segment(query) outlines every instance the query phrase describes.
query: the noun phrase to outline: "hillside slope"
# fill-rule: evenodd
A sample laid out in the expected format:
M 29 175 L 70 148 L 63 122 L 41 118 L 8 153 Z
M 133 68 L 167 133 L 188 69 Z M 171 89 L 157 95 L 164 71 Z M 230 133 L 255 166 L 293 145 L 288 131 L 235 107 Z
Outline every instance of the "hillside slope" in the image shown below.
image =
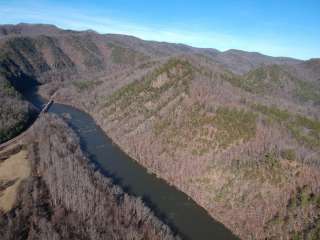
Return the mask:
M 57 92 L 56 99 L 76 106 L 90 113 L 114 141 L 139 162 L 158 175 L 177 186 L 191 196 L 217 218 L 245 239 L 251 237 L 255 239 L 301 236 L 305 234 L 317 234 L 319 211 L 319 148 L 320 121 L 317 102 L 300 100 L 296 95 L 296 79 L 272 66 L 257 70 L 242 76 L 236 76 L 225 70 L 218 68 L 210 73 L 214 66 L 209 69 L 198 67 L 199 58 L 187 56 L 169 59 L 155 67 L 151 67 L 146 75 L 107 94 L 104 82 L 95 90 L 91 88 L 82 89 L 66 86 Z M 257 85 L 247 84 L 246 81 L 258 81 Z M 234 84 L 230 79 L 240 81 L 241 85 Z M 94 91 L 96 98 L 89 98 Z
M 8 34 L 0 38 L 0 63 L 5 72 L 1 72 L 2 77 L 20 91 L 36 82 L 41 83 L 40 94 L 49 97 L 54 93 L 55 100 L 75 106 L 91 114 L 108 135 L 125 151 L 150 170 L 185 192 L 207 210 L 214 218 L 218 219 L 243 239 L 319 238 L 320 218 L 320 176 L 319 172 L 320 142 L 320 85 L 319 60 L 302 61 L 288 58 L 277 58 L 234 50 L 222 52 L 212 49 L 200 49 L 177 44 L 151 42 L 128 36 L 114 35 L 100 35 L 91 31 L 81 32 L 61 30 L 51 30 L 44 34 L 43 26 L 32 26 L 31 34 L 17 26 L 22 34 Z
M 118 186 L 91 166 L 89 161 L 80 148 L 79 140 L 65 122 L 57 117 L 49 114 L 42 117 L 36 124 L 26 146 L 28 153 L 28 164 L 32 172 L 21 183 L 18 193 L 19 198 L 10 211 L 2 213 L 0 208 L 0 232 L 2 240 L 25 239 L 88 239 L 92 240 L 105 239 L 152 239 L 157 240 L 168 239 L 181 239 L 172 233 L 170 229 L 154 216 L 152 211 L 144 205 L 141 199 L 128 195 Z M 5 184 L 0 186 L 5 188 Z M 13 182 L 18 181 L 16 178 Z

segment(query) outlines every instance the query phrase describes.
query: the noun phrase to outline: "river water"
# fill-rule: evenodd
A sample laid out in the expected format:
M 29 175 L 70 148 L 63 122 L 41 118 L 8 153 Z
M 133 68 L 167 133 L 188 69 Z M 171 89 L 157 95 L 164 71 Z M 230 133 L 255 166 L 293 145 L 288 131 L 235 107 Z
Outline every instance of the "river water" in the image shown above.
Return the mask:
M 167 223 L 185 239 L 200 240 L 229 240 L 238 239 L 222 224 L 212 218 L 208 213 L 185 194 L 154 175 L 148 173 L 147 169 L 140 165 L 128 156 L 117 146 L 112 141 L 95 122 L 89 115 L 75 108 L 68 106 L 54 103 L 50 108 L 49 112 L 54 113 L 62 117 L 68 115 L 67 122 L 79 136 L 83 150 L 89 154 L 91 160 L 95 162 L 103 173 L 113 178 L 116 184 L 120 185 L 125 191 L 136 196 L 140 196 L 155 213 L 161 219 Z M 28 94 L 27 98 L 37 106 L 41 106 L 43 102 L 39 97 L 33 94 Z

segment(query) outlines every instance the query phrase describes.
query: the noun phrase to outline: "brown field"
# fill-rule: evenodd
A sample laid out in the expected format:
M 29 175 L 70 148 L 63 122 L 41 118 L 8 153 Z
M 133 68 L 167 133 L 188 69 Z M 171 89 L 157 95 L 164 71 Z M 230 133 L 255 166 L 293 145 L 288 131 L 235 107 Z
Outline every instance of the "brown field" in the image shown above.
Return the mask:
M 27 160 L 27 151 L 22 149 L 17 152 L 12 154 L 6 159 L 0 162 L 0 210 L 7 212 L 11 210 L 15 204 L 16 200 L 17 191 L 20 185 L 21 181 L 28 177 L 30 174 L 30 168 L 29 164 Z M 7 152 L 13 150 L 13 146 L 0 152 L 0 156 L 7 155 Z

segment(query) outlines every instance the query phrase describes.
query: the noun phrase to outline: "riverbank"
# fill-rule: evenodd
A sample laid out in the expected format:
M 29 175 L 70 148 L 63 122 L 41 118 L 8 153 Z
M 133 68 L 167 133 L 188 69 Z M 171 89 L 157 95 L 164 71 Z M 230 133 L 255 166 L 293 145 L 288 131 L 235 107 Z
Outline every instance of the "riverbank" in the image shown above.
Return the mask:
M 68 105 L 59 104 L 59 99 L 55 98 L 55 102 L 48 111 L 54 113 L 65 119 L 69 125 L 76 133 L 80 139 L 81 148 L 89 155 L 90 159 L 97 164 L 99 169 L 132 195 L 142 198 L 145 203 L 154 211 L 159 218 L 167 223 L 180 233 L 185 239 L 199 239 L 203 240 L 215 238 L 222 239 L 237 239 L 233 234 L 220 223 L 214 220 L 204 209 L 199 206 L 188 196 L 181 192 L 173 186 L 171 186 L 162 179 L 150 174 L 147 168 L 142 166 L 127 155 L 119 148 L 117 144 L 107 137 L 103 131 L 91 116 L 71 106 L 69 101 Z M 44 100 L 32 91 L 28 98 L 30 102 L 34 102 L 41 105 Z M 194 223 L 196 218 L 197 224 Z
M 207 153 L 201 156 L 192 154 L 178 146 L 170 155 L 162 150 L 170 144 L 162 144 L 163 137 L 153 136 L 154 116 L 142 122 L 140 118 L 132 118 L 127 115 L 117 117 L 111 110 L 106 112 L 106 106 L 97 103 L 101 101 L 98 97 L 92 98 L 91 91 L 78 91 L 66 86 L 56 96 L 56 100 L 72 105 L 90 114 L 107 135 L 125 152 L 148 170 L 178 189 L 187 194 L 208 212 L 212 218 L 216 219 L 243 238 L 261 239 L 274 236 L 292 236 L 298 231 L 304 232 L 304 226 L 313 226 L 313 222 L 317 215 L 317 206 L 313 200 L 308 200 L 308 209 L 299 204 L 293 208 L 289 207 L 291 201 L 298 201 L 301 190 L 304 186 L 308 186 L 307 196 L 318 195 L 318 183 L 315 179 L 319 179 L 319 174 L 316 170 L 305 164 L 294 161 L 295 164 L 286 164 L 287 160 L 281 155 L 280 151 L 274 152 L 278 148 L 271 140 L 278 136 L 281 132 L 268 132 L 263 126 L 259 126 L 257 134 L 248 143 L 236 144 L 225 151 L 211 155 Z M 225 119 L 221 119 L 222 125 L 231 121 L 237 130 L 243 122 L 237 123 L 228 118 L 228 114 L 240 114 L 241 120 L 241 111 L 226 108 L 222 115 Z M 248 155 L 252 149 L 257 149 L 256 158 L 252 160 Z M 189 103 L 190 107 L 200 106 L 193 102 Z M 261 136 L 266 136 L 267 144 L 262 141 Z M 172 105 L 182 112 L 187 109 L 180 110 L 179 105 Z M 176 119 L 171 119 L 168 124 L 175 123 Z M 244 145 L 248 152 L 241 150 Z M 185 101 L 192 101 L 187 96 Z M 281 219 L 275 222 L 274 219 Z M 235 154 L 240 151 L 240 155 Z M 288 226 L 286 222 L 291 222 Z
M 233 234 L 220 223 L 214 220 L 204 209 L 199 206 L 186 195 L 156 176 L 148 173 L 148 170 L 129 157 L 109 138 L 105 134 L 96 124 L 94 120 L 87 114 L 66 105 L 61 105 L 56 103 L 50 108 L 50 112 L 55 113 L 63 117 L 67 115 L 66 120 L 79 136 L 81 141 L 81 147 L 90 155 L 90 159 L 97 163 L 106 174 L 110 176 L 131 194 L 138 196 L 142 196 L 144 201 L 153 209 L 160 218 L 165 220 L 171 226 L 178 230 L 181 235 L 187 239 L 210 239 L 214 238 L 223 239 L 237 239 Z M 195 219 L 198 221 L 195 226 Z
M 18 192 L 17 200 L 12 211 L 5 212 L 0 214 L 0 233 L 3 239 L 17 239 L 27 235 L 29 239 L 68 239 L 79 238 L 96 240 L 97 239 L 180 239 L 174 235 L 170 229 L 155 217 L 150 209 L 146 207 L 140 199 L 128 195 L 110 179 L 102 175 L 92 165 L 80 148 L 80 143 L 75 133 L 60 118 L 49 115 L 42 115 L 28 135 L 28 158 L 32 171 L 31 176 L 25 179 Z

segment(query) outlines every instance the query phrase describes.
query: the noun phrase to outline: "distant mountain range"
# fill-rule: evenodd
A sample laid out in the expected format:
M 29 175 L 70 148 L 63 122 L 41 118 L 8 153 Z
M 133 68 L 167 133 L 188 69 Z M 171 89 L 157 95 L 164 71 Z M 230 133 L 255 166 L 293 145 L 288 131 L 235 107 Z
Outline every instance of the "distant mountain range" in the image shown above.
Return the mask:
M 81 31 L 63 30 L 51 25 L 18 24 L 0 26 L 0 79 L 1 115 L 0 140 L 4 141 L 17 133 L 28 117 L 31 107 L 20 95 L 33 84 L 39 84 L 40 93 L 45 97 L 55 96 L 55 100 L 75 106 L 89 113 L 112 139 L 125 151 L 148 169 L 188 194 L 214 217 L 222 222 L 243 239 L 272 239 L 300 237 L 316 237 L 320 228 L 320 180 L 319 167 L 320 147 L 320 59 L 301 60 L 283 57 L 271 57 L 259 53 L 234 50 L 222 52 L 215 49 L 194 48 L 186 45 L 142 40 L 136 37 L 112 34 L 99 34 L 93 31 Z M 17 107 L 12 109 L 13 102 Z

